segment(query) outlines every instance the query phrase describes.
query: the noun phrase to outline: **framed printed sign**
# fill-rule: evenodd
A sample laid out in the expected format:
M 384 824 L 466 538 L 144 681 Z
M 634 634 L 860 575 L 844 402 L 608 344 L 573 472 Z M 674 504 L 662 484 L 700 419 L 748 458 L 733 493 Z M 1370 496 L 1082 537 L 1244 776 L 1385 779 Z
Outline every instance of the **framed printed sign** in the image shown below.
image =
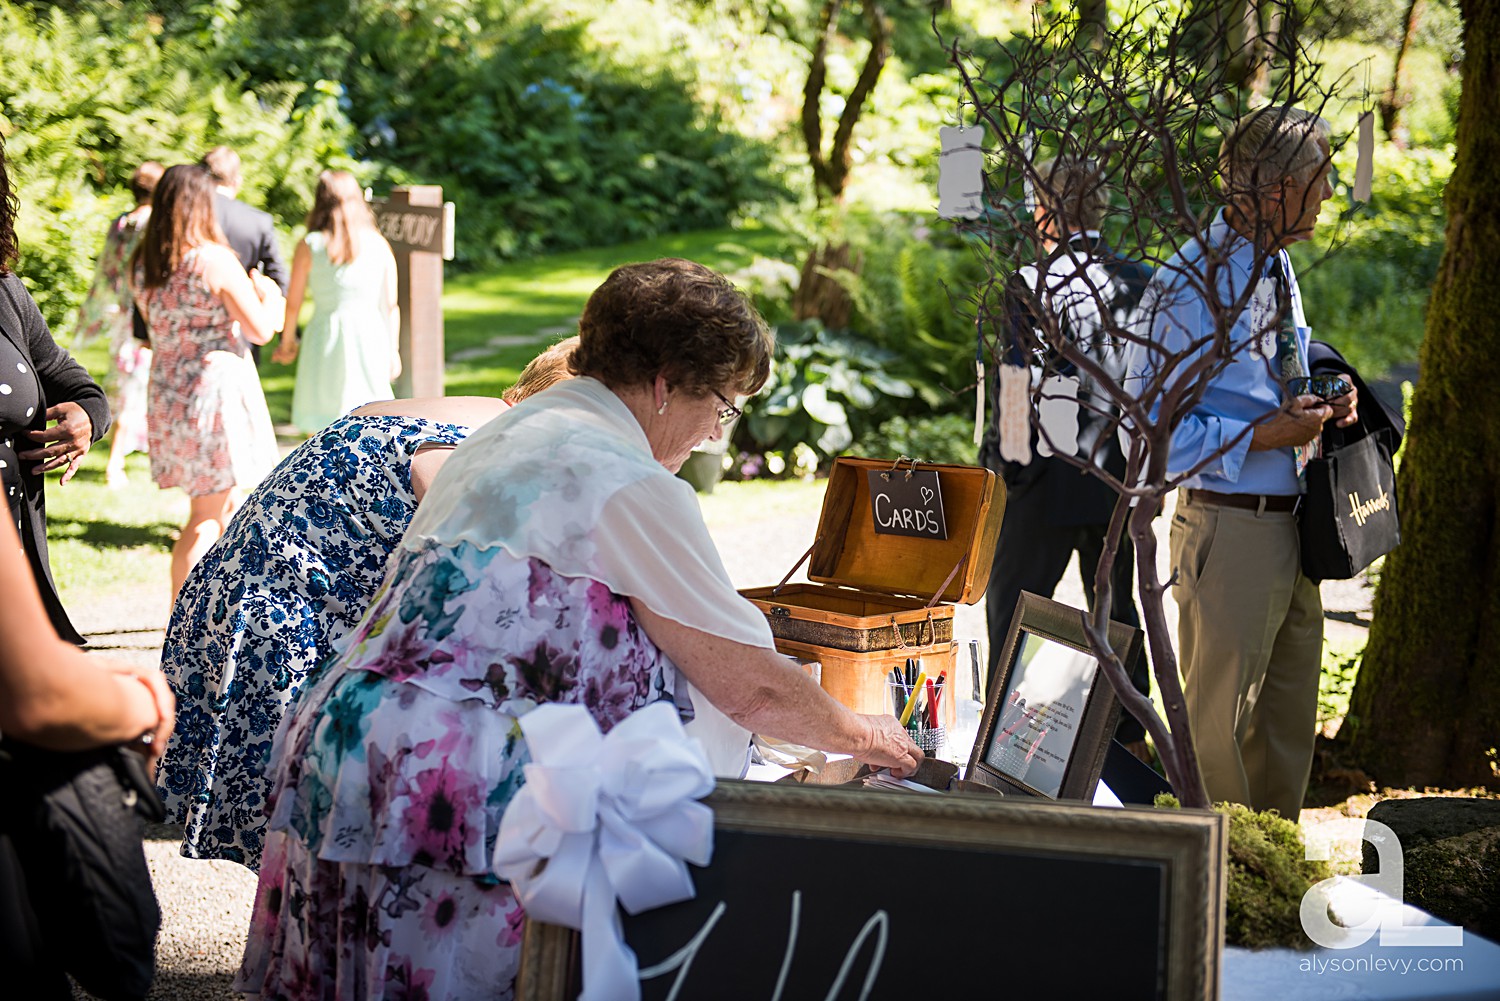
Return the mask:
M 989 695 L 965 778 L 1010 793 L 1053 799 L 1091 801 L 1120 714 L 1120 706 L 1084 633 L 1081 610 L 1023 591 L 988 691 Z M 1141 630 L 1111 622 L 1110 640 L 1128 671 L 1142 654 Z

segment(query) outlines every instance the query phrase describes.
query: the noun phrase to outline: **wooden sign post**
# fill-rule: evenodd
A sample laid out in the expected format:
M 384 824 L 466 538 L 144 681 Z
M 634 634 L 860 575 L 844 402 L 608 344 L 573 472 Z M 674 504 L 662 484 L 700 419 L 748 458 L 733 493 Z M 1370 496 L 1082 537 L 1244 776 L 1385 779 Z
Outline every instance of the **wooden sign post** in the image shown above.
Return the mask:
M 402 373 L 394 387 L 397 398 L 444 396 L 444 339 L 441 300 L 443 285 L 443 261 L 453 259 L 453 204 L 444 202 L 440 185 L 413 185 L 393 188 L 388 199 L 371 199 L 371 207 L 381 231 L 391 245 L 397 264 L 398 296 L 401 318 L 400 347 Z

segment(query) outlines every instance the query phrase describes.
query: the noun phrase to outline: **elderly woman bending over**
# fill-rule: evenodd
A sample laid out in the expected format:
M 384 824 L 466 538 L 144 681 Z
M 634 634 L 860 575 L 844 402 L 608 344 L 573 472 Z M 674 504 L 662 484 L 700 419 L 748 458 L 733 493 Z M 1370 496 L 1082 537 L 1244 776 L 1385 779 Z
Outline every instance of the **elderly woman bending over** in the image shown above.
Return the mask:
M 709 725 L 717 769 L 740 775 L 749 730 L 908 771 L 921 757 L 893 717 L 858 716 L 833 700 L 788 660 L 776 654 L 763 616 L 736 593 L 707 532 L 691 488 L 671 474 L 735 412 L 731 398 L 759 390 L 768 375 L 773 340 L 753 306 L 719 274 L 684 260 L 661 260 L 618 268 L 588 300 L 571 366 L 577 376 L 523 402 L 461 443 L 438 475 L 392 562 L 389 577 L 337 664 L 303 698 L 289 718 L 273 788 L 270 829 L 239 989 L 274 997 L 390 997 L 422 987 L 428 996 L 455 999 L 509 997 L 519 958 L 522 908 L 491 870 L 490 855 L 504 809 L 521 784 L 528 751 L 516 720 L 543 702 L 581 703 L 606 732 L 642 705 L 668 699 L 694 727 Z

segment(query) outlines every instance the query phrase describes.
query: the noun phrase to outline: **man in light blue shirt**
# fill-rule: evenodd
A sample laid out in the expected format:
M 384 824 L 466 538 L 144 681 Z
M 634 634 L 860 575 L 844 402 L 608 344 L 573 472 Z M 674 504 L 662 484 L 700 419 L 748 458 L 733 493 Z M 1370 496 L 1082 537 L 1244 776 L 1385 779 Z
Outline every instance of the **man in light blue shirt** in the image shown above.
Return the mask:
M 1127 377 L 1156 421 L 1179 413 L 1166 466 L 1181 488 L 1171 528 L 1171 555 L 1179 614 L 1179 660 L 1195 745 L 1209 797 L 1277 811 L 1294 822 L 1299 814 L 1312 761 L 1323 624 L 1319 587 L 1301 572 L 1297 514 L 1304 463 L 1314 454 L 1324 422 L 1354 423 L 1356 400 L 1353 391 L 1328 401 L 1303 392 L 1310 332 L 1286 247 L 1311 236 L 1323 201 L 1330 196 L 1328 123 L 1301 109 L 1269 106 L 1244 116 L 1224 139 L 1218 158 L 1226 205 L 1208 227 L 1157 271 L 1144 301 L 1152 327 L 1149 342 L 1134 348 Z

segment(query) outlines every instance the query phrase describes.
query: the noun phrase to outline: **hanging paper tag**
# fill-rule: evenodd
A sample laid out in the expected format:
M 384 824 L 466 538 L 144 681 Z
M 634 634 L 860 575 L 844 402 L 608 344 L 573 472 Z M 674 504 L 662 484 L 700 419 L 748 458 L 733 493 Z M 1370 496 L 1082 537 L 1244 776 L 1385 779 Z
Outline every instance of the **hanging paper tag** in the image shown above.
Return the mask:
M 985 366 L 983 361 L 976 359 L 976 382 L 975 421 L 973 435 L 973 444 L 977 446 L 982 444 L 985 402 Z
M 1038 205 L 1038 201 L 1033 180 L 1033 164 L 1037 141 L 1034 133 L 1028 133 L 1023 140 L 1023 161 L 1021 168 L 1025 205 L 1028 215 L 1034 215 Z
M 960 218 L 973 220 L 983 214 L 983 127 L 945 127 L 939 128 L 941 148 L 938 187 L 939 199 L 938 216 L 942 219 Z
M 1037 406 L 1039 431 L 1036 450 L 1038 455 L 1045 457 L 1055 454 L 1074 455 L 1078 454 L 1079 412 L 1078 395 L 1081 381 L 1075 376 L 1052 375 L 1044 378 Z
M 1257 284 L 1252 294 L 1250 304 L 1250 350 L 1254 358 L 1262 361 L 1275 358 L 1275 338 L 1279 319 L 1275 280 L 1263 277 Z
M 938 473 L 934 470 L 916 470 L 897 468 L 890 470 L 868 470 L 867 474 L 875 533 L 941 540 L 948 538 Z
M 1374 141 L 1374 120 L 1372 112 L 1368 111 L 1359 119 L 1358 132 L 1358 157 L 1352 194 L 1353 201 L 1361 203 L 1368 202 L 1372 193 Z
M 1025 465 L 1030 463 L 1032 456 L 1031 448 L 1030 397 L 1031 374 L 1028 367 L 1001 364 L 998 370 L 999 390 L 996 417 L 1000 454 L 1003 459 Z

